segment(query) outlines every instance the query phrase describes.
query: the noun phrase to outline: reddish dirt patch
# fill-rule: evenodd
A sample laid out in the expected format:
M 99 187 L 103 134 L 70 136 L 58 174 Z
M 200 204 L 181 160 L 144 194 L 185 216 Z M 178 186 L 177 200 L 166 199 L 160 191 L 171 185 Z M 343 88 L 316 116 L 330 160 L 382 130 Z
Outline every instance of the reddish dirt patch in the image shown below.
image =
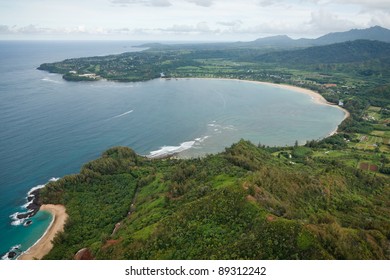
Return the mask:
M 80 250 L 76 253 L 76 254 L 74 258 L 76 260 L 92 260 L 94 259 L 92 254 L 90 250 L 88 248 L 84 248 Z
M 363 170 L 368 170 L 369 168 L 369 164 L 367 163 L 360 163 L 359 168 Z
M 249 195 L 246 196 L 248 197 L 246 197 L 248 201 L 256 202 L 256 200 L 253 196 Z
M 369 167 L 370 171 L 377 172 L 378 170 L 378 166 L 376 165 L 370 165 L 370 169 Z
M 103 247 L 101 248 L 105 249 L 116 244 L 120 242 L 120 240 L 107 240 Z
M 267 217 L 267 221 L 270 222 L 272 222 L 276 220 L 276 217 L 272 215 L 268 215 Z

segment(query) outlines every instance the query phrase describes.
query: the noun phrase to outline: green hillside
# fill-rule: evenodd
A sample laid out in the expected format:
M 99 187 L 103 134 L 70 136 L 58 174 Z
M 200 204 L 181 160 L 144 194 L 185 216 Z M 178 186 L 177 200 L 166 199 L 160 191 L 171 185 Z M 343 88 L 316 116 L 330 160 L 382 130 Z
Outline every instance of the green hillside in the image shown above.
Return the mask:
M 88 248 L 95 259 L 389 259 L 390 217 L 390 190 L 387 178 L 360 171 L 335 160 L 328 161 L 314 156 L 312 148 L 290 147 L 293 157 L 274 156 L 275 150 L 257 147 L 245 141 L 241 141 L 220 154 L 192 160 L 164 159 L 151 160 L 138 156 L 128 148 L 113 148 L 104 153 L 102 157 L 85 165 L 79 175 L 72 175 L 51 183 L 41 191 L 41 203 L 64 203 L 70 216 L 64 232 L 55 238 L 54 249 L 45 257 L 49 259 L 72 259 L 79 249 Z M 118 222 L 117 230 L 112 233 Z

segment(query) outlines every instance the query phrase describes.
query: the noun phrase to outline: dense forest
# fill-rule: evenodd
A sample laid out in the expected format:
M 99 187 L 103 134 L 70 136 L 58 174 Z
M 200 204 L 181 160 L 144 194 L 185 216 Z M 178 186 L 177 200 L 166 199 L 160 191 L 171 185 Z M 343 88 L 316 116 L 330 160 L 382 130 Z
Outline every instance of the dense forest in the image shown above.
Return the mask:
M 366 173 L 333 161 L 310 157 L 310 148 L 293 146 L 292 160 L 298 162 L 294 166 L 282 156 L 274 157 L 268 148 L 257 147 L 247 141 L 241 141 L 220 154 L 188 160 L 168 159 L 149 159 L 138 156 L 129 148 L 119 147 L 108 150 L 100 158 L 85 165 L 79 175 L 72 175 L 51 183 L 41 192 L 41 202 L 64 204 L 70 216 L 64 232 L 56 237 L 54 249 L 45 258 L 50 259 L 72 259 L 79 249 L 88 248 L 93 258 L 100 259 L 389 259 L 390 215 L 390 190 L 386 178 Z
M 305 146 L 281 147 L 267 147 L 242 140 L 219 154 L 185 160 L 173 158 L 151 159 L 136 155 L 129 147 L 115 147 L 103 153 L 102 157 L 84 165 L 79 174 L 67 176 L 56 182 L 52 182 L 40 191 L 40 203 L 64 204 L 69 215 L 64 231 L 55 238 L 53 250 L 44 258 L 49 259 L 72 259 L 80 249 L 87 249 L 89 258 L 100 259 L 390 259 L 390 44 L 376 41 L 359 40 L 330 45 L 290 50 L 237 46 L 221 47 L 217 44 L 205 48 L 150 45 L 148 50 L 111 56 L 70 59 L 60 62 L 42 64 L 39 69 L 63 74 L 64 79 L 75 81 L 106 79 L 124 82 L 144 81 L 156 78 L 203 77 L 244 79 L 296 85 L 317 91 L 330 102 L 342 106 L 350 112 L 350 117 L 339 126 L 338 134 L 319 141 L 308 141 Z

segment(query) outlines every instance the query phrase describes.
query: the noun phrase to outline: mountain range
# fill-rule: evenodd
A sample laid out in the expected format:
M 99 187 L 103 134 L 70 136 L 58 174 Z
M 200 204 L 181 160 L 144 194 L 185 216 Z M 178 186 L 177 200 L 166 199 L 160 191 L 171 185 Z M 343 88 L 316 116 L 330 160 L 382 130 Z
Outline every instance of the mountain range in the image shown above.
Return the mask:
M 330 33 L 314 39 L 303 38 L 297 39 L 293 39 L 286 35 L 280 35 L 260 38 L 253 41 L 245 42 L 212 43 L 206 43 L 176 44 L 172 45 L 156 43 L 152 43 L 144 44 L 138 47 L 145 47 L 162 50 L 163 49 L 173 49 L 180 48 L 210 50 L 214 50 L 242 48 L 282 49 L 301 48 L 328 45 L 332 44 L 358 40 L 370 40 L 390 43 L 390 30 L 379 26 L 375 26 L 365 29 L 354 29 L 344 32 L 338 32 Z
M 354 29 L 344 32 L 336 32 L 327 34 L 315 39 L 307 39 L 303 38 L 299 39 L 293 39 L 285 35 L 281 35 L 262 38 L 260 38 L 254 41 L 245 43 L 239 43 L 247 46 L 268 47 L 306 47 L 315 46 L 326 45 L 345 42 L 349 41 L 362 40 L 372 40 L 386 42 L 390 42 L 390 30 L 379 26 L 375 26 L 370 28 L 364 29 Z

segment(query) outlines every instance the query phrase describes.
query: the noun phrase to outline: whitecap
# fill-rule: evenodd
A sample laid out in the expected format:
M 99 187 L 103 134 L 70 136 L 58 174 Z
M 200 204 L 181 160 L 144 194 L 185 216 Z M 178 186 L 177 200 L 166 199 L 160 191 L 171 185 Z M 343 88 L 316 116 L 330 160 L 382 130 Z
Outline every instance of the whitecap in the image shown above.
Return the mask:
M 59 180 L 61 178 L 59 177 L 51 177 L 53 178 L 49 179 L 49 182 L 55 182 Z
M 45 185 L 38 185 L 30 189 L 28 193 L 27 194 L 28 196 L 32 196 L 32 193 L 37 190 L 45 187 Z
M 187 141 L 189 142 L 184 142 L 182 143 L 178 146 L 164 146 L 160 148 L 161 149 L 155 151 L 151 151 L 148 157 L 151 158 L 155 158 L 164 156 L 171 155 L 187 150 L 194 146 L 194 143 L 195 145 L 196 141 Z
M 0 258 L 2 259 L 0 260 L 12 260 L 12 259 L 8 257 L 10 252 L 14 252 L 18 255 L 16 255 L 17 257 L 20 253 L 21 251 L 20 247 L 21 249 L 21 244 L 16 245 L 12 246 L 8 252 Z
M 129 114 L 133 113 L 134 110 L 129 110 L 131 111 L 128 111 L 119 115 L 117 115 L 113 117 L 109 118 L 111 119 L 118 118 Z
M 194 141 L 189 141 L 181 143 L 179 146 L 164 146 L 160 148 L 161 149 L 155 151 L 151 151 L 149 155 L 146 157 L 153 158 L 157 158 L 171 155 L 179 153 L 192 148 L 196 148 L 194 146 L 199 144 L 203 142 L 211 136 L 203 136 L 205 137 L 200 137 L 193 140 Z
M 7 252 L 3 257 L 2 255 L 1 260 L 12 260 L 9 258 L 8 257 L 9 252 Z
M 205 140 L 209 138 L 209 136 L 203 136 L 205 137 L 197 138 L 194 140 L 198 143 L 201 143 L 205 141 Z
M 40 80 L 47 82 L 55 83 L 59 84 L 62 83 L 62 82 L 48 78 L 46 77 L 47 78 L 43 78 Z

